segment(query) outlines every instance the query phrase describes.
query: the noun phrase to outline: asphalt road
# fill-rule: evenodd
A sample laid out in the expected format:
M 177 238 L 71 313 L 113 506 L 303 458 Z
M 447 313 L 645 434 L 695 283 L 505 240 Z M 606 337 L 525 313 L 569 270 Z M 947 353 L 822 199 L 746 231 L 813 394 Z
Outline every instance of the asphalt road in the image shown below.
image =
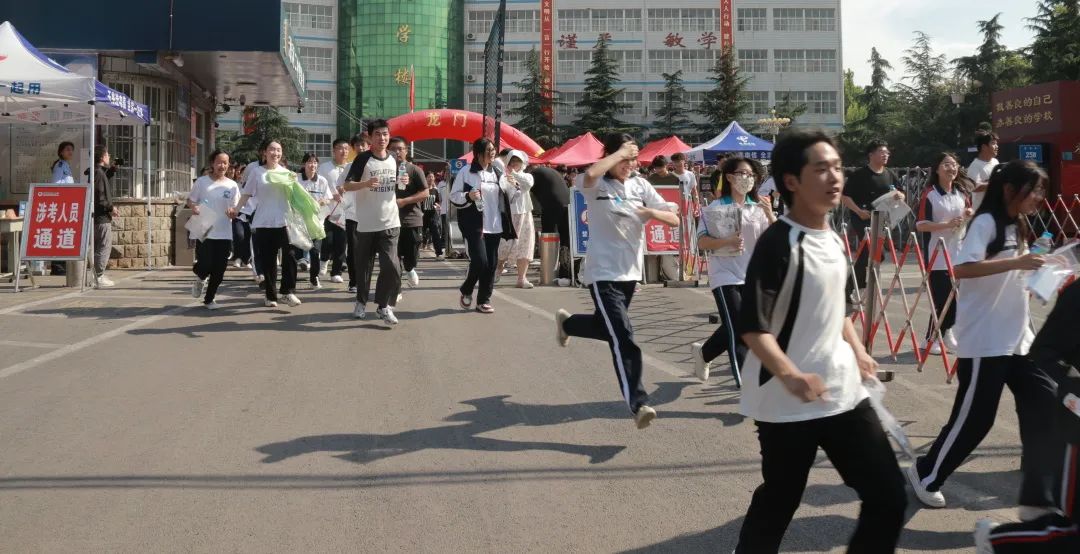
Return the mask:
M 737 391 L 722 364 L 707 384 L 690 377 L 689 344 L 712 333 L 706 317 L 715 309 L 708 290 L 643 287 L 631 314 L 646 357 L 646 383 L 660 416 L 648 430 L 637 431 L 622 405 L 606 344 L 573 339 L 567 349 L 557 348 L 551 327 L 553 310 L 592 311 L 586 290 L 557 288 L 515 289 L 511 277 L 497 287 L 494 316 L 460 311 L 456 293 L 465 264 L 423 260 L 421 288 L 405 290 L 397 328 L 350 319 L 351 302 L 340 284 L 298 293 L 305 304 L 296 308 L 264 309 L 245 271 L 229 269 L 219 312 L 204 311 L 189 295 L 190 273 L 179 269 L 123 274 L 117 288 L 81 294 L 45 289 L 0 298 L 0 552 L 727 552 L 733 548 L 745 509 L 761 477 L 754 425 L 737 414 Z M 971 552 L 973 524 L 979 517 L 1012 520 L 1019 479 L 1019 441 L 1011 397 L 1005 393 L 997 426 L 973 457 L 944 488 L 950 507 L 935 511 L 919 509 L 913 498 L 901 544 L 903 552 Z M 843 551 L 858 512 L 858 501 L 821 455 L 783 547 L 792 552 Z M 898 372 L 886 400 L 919 450 L 926 450 L 947 417 L 956 385 L 946 384 L 940 359 L 916 373 L 910 353 L 882 359 L 884 367 Z

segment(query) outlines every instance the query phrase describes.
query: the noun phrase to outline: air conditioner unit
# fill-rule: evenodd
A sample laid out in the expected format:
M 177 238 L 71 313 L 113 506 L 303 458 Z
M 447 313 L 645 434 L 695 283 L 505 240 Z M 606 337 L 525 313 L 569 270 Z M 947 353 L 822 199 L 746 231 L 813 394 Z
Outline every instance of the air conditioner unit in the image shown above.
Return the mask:
M 476 77 L 474 75 L 470 74 L 465 76 L 465 82 L 472 83 L 476 81 Z
M 476 39 L 476 35 L 473 33 L 470 33 L 466 34 L 466 40 L 469 41 L 475 41 Z

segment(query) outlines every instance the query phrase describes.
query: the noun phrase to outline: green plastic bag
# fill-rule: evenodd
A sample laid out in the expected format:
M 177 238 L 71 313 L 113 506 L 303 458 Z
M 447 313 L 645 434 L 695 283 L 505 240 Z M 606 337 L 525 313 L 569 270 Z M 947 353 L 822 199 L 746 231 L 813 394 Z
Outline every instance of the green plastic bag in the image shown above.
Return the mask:
M 299 183 L 294 172 L 282 169 L 267 171 L 265 180 L 270 184 L 283 190 L 291 209 L 301 217 L 306 226 L 309 237 L 313 240 L 323 240 L 326 236 L 325 229 L 322 222 L 318 216 L 320 209 L 319 205 Z

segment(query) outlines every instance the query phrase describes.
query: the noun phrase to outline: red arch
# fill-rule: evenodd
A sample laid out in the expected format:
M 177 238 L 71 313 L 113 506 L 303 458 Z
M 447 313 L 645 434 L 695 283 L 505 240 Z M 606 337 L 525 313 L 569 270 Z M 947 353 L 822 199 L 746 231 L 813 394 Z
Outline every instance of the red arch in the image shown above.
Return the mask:
M 432 109 L 403 114 L 389 120 L 391 134 L 412 141 L 439 139 L 448 139 L 472 142 L 483 134 L 483 116 L 478 113 L 464 110 L 444 109 Z M 506 123 L 502 123 L 500 140 L 507 147 L 521 150 L 531 156 L 539 156 L 544 150 L 527 135 Z

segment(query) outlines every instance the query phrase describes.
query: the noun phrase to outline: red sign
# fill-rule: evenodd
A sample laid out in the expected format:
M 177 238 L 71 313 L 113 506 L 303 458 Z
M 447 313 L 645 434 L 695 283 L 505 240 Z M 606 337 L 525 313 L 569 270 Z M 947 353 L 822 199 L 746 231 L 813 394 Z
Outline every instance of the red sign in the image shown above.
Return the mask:
M 721 18 L 720 22 L 721 38 L 721 49 L 725 50 L 733 46 L 732 4 L 732 0 L 721 0 Z
M 541 0 L 540 9 L 541 31 L 540 75 L 545 101 L 543 110 L 549 122 L 553 121 L 553 111 L 551 103 L 551 93 L 554 89 L 555 84 L 553 66 L 554 62 L 553 35 L 553 18 L 554 0 Z
M 254 107 L 245 107 L 243 113 L 242 118 L 243 134 L 248 135 L 254 133 L 255 129 L 255 123 L 257 116 Z
M 86 223 L 90 214 L 91 196 L 89 185 L 83 184 L 31 184 L 25 213 L 21 249 L 22 259 L 71 260 L 79 260 L 85 257 Z
M 645 225 L 646 255 L 676 254 L 679 252 L 679 227 L 671 227 L 655 219 L 650 219 Z M 656 186 L 656 191 L 667 201 L 683 207 L 681 187 Z

